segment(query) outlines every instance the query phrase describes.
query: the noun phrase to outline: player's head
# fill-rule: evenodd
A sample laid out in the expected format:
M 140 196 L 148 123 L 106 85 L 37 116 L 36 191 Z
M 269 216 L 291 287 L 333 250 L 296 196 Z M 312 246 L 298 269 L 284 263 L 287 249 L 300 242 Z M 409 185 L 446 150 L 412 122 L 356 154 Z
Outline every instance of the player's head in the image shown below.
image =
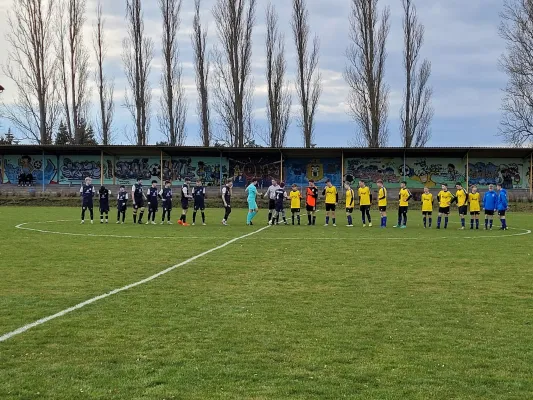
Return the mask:
M 106 189 L 105 186 L 102 185 L 99 190 L 100 195 L 101 194 L 105 193 Z
M 378 187 L 381 188 L 385 185 L 384 184 L 382 180 L 380 178 L 378 181 L 377 179 L 377 183 L 376 181 Z
M 359 183 L 359 187 L 364 188 L 365 186 L 365 182 L 362 180 L 360 180 Z
M 123 185 L 120 186 L 120 191 L 123 192 L 125 191 L 125 186 Z
M 350 190 L 351 188 L 350 184 L 349 182 L 345 182 L 344 185 L 345 190 Z
M 138 177 L 137 179 L 137 183 L 140 184 L 142 183 L 143 179 L 142 177 Z
M 85 183 L 88 185 L 90 185 L 92 182 L 92 178 L 90 177 L 86 177 L 85 179 Z
M 231 188 L 233 185 L 233 181 L 230 177 L 230 179 L 227 179 L 226 184 L 226 186 Z
M 459 182 L 457 182 L 455 186 L 457 190 L 458 190 L 462 189 L 462 184 Z
M 326 182 L 326 186 L 331 187 L 332 187 L 332 184 L 330 179 L 327 179 Z
M 471 189 L 472 191 L 472 193 L 477 193 L 478 189 L 476 185 L 472 185 Z
M 272 179 L 271 182 L 272 185 L 275 186 L 277 185 L 277 181 L 274 179 Z
M 186 184 L 189 184 L 191 181 L 189 177 L 186 177 L 184 181 L 185 181 Z
M 424 193 L 428 194 L 430 191 L 428 187 L 424 187 Z
M 281 187 L 279 188 L 284 188 L 285 187 L 285 183 L 284 182 L 280 182 L 279 186 Z
M 406 181 L 402 181 L 400 184 L 400 187 L 403 189 L 405 189 L 407 185 Z
M 488 187 L 489 192 L 490 191 L 493 191 L 494 189 L 494 185 L 492 184 L 491 183 Z
M 254 177 L 255 178 L 252 178 L 251 184 L 255 186 L 259 185 L 258 184 L 258 179 Z M 272 182 L 277 182 L 274 180 L 272 180 Z M 275 183 L 272 184 L 275 185 Z
M 298 187 L 297 184 L 293 183 L 291 186 L 291 187 L 293 191 L 297 191 Z
M 151 186 L 155 188 L 157 185 L 157 181 L 156 180 L 152 180 L 151 184 L 153 185 Z
M 171 181 L 167 180 L 166 182 L 165 180 L 165 187 L 168 188 L 171 186 Z
M 197 179 L 196 182 L 196 186 L 202 186 L 202 181 L 201 179 Z
M 309 181 L 309 185 L 310 187 L 314 187 L 315 185 L 315 183 L 313 179 L 310 179 Z
M 497 183 L 496 188 L 498 191 L 502 190 L 502 185 L 501 183 Z

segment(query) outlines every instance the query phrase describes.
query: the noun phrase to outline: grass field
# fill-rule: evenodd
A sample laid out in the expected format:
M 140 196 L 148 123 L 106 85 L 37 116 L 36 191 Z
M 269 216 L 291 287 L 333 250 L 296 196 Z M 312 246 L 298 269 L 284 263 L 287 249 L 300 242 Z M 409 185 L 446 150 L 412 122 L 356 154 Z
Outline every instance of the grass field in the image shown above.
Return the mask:
M 138 281 L 248 233 L 258 232 L 196 259 L 149 282 L 108 297 L 0 342 L 0 399 L 411 399 L 533 399 L 533 250 L 533 215 L 513 213 L 509 214 L 510 231 L 458 231 L 456 222 L 447 230 L 422 230 L 419 212 L 411 212 L 408 229 L 346 228 L 344 216 L 338 218 L 340 227 L 322 227 L 323 212 L 314 227 L 265 227 L 266 212 L 259 213 L 254 227 L 245 227 L 245 211 L 234 210 L 228 228 L 220 225 L 222 210 L 208 210 L 208 226 L 140 226 L 131 224 L 131 209 L 127 225 L 80 225 L 78 208 L 16 208 L 0 207 L 0 335 L 110 291 Z

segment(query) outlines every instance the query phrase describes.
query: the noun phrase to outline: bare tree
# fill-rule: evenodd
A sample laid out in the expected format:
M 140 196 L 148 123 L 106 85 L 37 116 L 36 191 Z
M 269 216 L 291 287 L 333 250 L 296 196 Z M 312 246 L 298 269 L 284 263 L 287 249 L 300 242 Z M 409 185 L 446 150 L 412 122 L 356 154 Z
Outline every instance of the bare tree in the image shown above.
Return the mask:
M 151 38 L 145 36 L 144 27 L 143 14 L 141 4 L 141 0 L 126 0 L 126 16 L 128 27 L 128 37 L 123 40 L 123 60 L 125 72 L 131 94 L 126 89 L 125 106 L 130 113 L 135 124 L 135 134 L 136 144 L 142 146 L 147 144 L 150 125 L 150 117 L 151 89 L 149 81 L 154 44 Z
M 24 137 L 40 144 L 48 144 L 52 143 L 53 132 L 57 121 L 60 109 L 56 88 L 57 68 L 56 56 L 53 51 L 54 33 L 54 20 L 55 0 L 14 0 L 11 6 L 8 19 L 8 25 L 9 31 L 5 38 L 8 44 L 8 62 L 3 69 L 5 75 L 10 79 L 17 90 L 17 97 L 14 104 L 9 106 L 3 105 L 4 115 L 21 133 Z
M 389 88 L 384 81 L 386 53 L 386 42 L 390 27 L 389 23 L 390 11 L 388 7 L 384 9 L 380 17 L 378 17 L 378 0 L 352 0 L 352 4 L 350 16 L 350 37 L 351 43 L 347 51 L 348 65 L 345 70 L 344 76 L 350 88 L 349 103 L 350 113 L 357 125 L 357 144 L 372 147 L 381 147 L 386 145 L 388 140 L 388 129 L 387 125 Z
M 404 94 L 404 103 L 400 112 L 400 130 L 404 147 L 425 147 L 431 136 L 431 122 L 433 115 L 433 109 L 431 105 L 432 89 L 428 83 L 431 72 L 431 63 L 425 58 L 417 71 L 420 52 L 424 38 L 424 27 L 418 20 L 416 9 L 412 0 L 402 0 L 404 15 L 403 21 L 404 45 L 403 61 L 406 74 L 406 84 Z
M 83 37 L 83 30 L 85 22 L 86 0 L 64 0 L 59 3 L 60 9 L 57 24 L 58 28 L 57 42 L 58 60 L 60 64 L 61 86 L 61 94 L 67 128 L 70 136 L 74 138 L 74 143 L 81 144 L 82 140 L 82 122 L 87 120 L 89 101 L 88 81 L 89 75 L 89 54 L 84 44 Z
M 267 108 L 267 115 L 269 122 L 269 128 L 268 133 L 265 138 L 267 145 L 275 148 L 284 146 L 286 142 L 286 136 L 290 121 L 291 97 L 285 81 L 286 66 L 284 36 L 279 30 L 278 23 L 279 18 L 273 5 L 270 2 L 266 11 L 266 48 L 267 62 L 266 75 L 268 91 Z
M 215 110 L 219 116 L 222 133 L 219 139 L 227 142 L 230 146 L 243 147 L 252 141 L 253 137 L 252 126 L 252 109 L 253 83 L 251 75 L 252 33 L 255 22 L 255 16 L 256 0 L 217 0 L 213 9 L 213 13 L 222 50 L 215 49 L 214 53 L 215 69 L 214 82 Z
M 200 8 L 201 0 L 195 0 L 195 15 L 193 21 L 193 33 L 191 37 L 194 55 L 194 60 L 196 76 L 196 83 L 198 94 L 197 108 L 201 127 L 200 136 L 203 146 L 207 147 L 211 145 L 212 135 L 210 121 L 209 96 L 208 88 L 210 67 L 208 55 L 206 50 L 207 46 L 207 30 L 202 27 L 200 16 Z
M 184 90 L 182 83 L 182 67 L 179 61 L 179 52 L 177 35 L 180 27 L 180 15 L 182 4 L 182 0 L 159 0 L 159 6 L 163 22 L 162 41 L 163 63 L 163 69 L 161 80 L 162 95 L 160 99 L 161 112 L 158 118 L 160 129 L 167 139 L 167 143 L 172 146 L 181 146 L 185 143 L 186 135 L 185 127 L 187 107 Z
M 519 147 L 533 144 L 533 0 L 504 0 L 504 9 L 500 16 L 502 20 L 499 30 L 501 36 L 506 42 L 506 54 L 501 57 L 500 66 L 508 77 L 508 82 L 504 90 L 505 95 L 502 104 L 503 115 L 499 133 L 506 142 Z
M 314 37 L 311 49 L 309 49 L 310 31 L 309 20 L 309 14 L 304 0 L 293 0 L 293 10 L 291 26 L 296 47 L 297 61 L 297 78 L 296 89 L 300 100 L 301 108 L 299 123 L 302 129 L 305 148 L 311 148 L 314 144 L 314 119 L 322 90 L 321 85 L 321 76 L 318 70 L 319 54 L 319 48 L 320 46 L 318 36 Z
M 113 99 L 114 91 L 114 84 L 113 80 L 109 80 L 104 73 L 104 65 L 107 54 L 107 47 L 105 41 L 105 36 L 104 32 L 105 26 L 105 20 L 102 13 L 102 5 L 99 0 L 96 11 L 97 16 L 96 23 L 94 27 L 93 42 L 93 46 L 96 58 L 96 64 L 95 79 L 98 91 L 99 105 L 99 123 L 98 132 L 102 145 L 108 145 L 112 143 L 112 133 L 111 128 L 114 115 L 114 103 Z

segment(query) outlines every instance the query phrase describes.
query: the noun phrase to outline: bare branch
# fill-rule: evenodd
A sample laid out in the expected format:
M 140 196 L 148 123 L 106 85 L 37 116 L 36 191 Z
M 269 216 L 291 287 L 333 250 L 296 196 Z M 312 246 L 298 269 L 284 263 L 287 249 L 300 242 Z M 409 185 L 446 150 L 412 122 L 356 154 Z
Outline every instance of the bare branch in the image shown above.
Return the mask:
M 351 89 L 348 101 L 350 112 L 357 126 L 357 136 L 356 143 L 370 147 L 381 147 L 386 145 L 388 140 L 388 129 L 387 125 L 389 88 L 384 81 L 385 62 L 387 57 L 386 48 L 386 42 L 390 26 L 389 22 L 390 12 L 388 6 L 384 9 L 378 21 L 377 0 L 352 0 L 352 7 L 350 17 L 350 38 L 352 42 L 346 52 L 348 63 L 344 73 L 345 79 Z
M 310 28 L 308 20 L 309 14 L 304 0 L 293 0 L 293 12 L 291 25 L 296 48 L 297 60 L 297 77 L 296 88 L 299 99 L 300 99 L 301 109 L 299 124 L 302 130 L 304 146 L 309 149 L 314 143 L 314 119 L 322 90 L 321 85 L 321 76 L 318 70 L 319 54 L 319 40 L 317 36 L 314 37 L 311 49 L 309 49 L 309 44 Z

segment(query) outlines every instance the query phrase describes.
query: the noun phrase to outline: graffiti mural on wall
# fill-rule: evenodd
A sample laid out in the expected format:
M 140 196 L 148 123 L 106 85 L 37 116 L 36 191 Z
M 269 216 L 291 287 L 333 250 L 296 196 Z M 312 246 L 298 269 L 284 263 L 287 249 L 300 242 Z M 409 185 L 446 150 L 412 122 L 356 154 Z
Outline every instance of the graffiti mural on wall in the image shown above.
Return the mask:
M 221 171 L 223 176 L 227 177 L 229 169 L 228 161 L 226 158 L 208 157 L 178 157 L 171 160 L 163 160 L 163 175 L 165 180 L 168 179 L 172 180 L 174 184 L 178 185 L 183 183 L 185 178 L 187 177 L 194 181 L 201 178 L 205 185 L 212 186 L 216 186 L 220 185 L 220 181 Z
M 143 184 L 149 184 L 153 180 L 160 181 L 161 175 L 160 159 L 147 157 L 135 157 L 133 158 L 117 158 L 115 162 L 115 175 L 117 184 L 133 184 L 139 177 L 143 179 Z
M 19 177 L 22 173 L 31 175 L 33 179 L 33 184 L 43 184 L 43 168 L 44 170 L 44 184 L 57 183 L 57 157 L 53 157 L 45 156 L 44 165 L 42 156 L 18 155 L 20 156 L 4 156 L 4 182 L 14 184 L 18 184 Z
M 415 159 L 406 159 L 405 171 L 402 163 L 397 171 L 401 177 L 405 176 L 410 187 L 428 187 L 430 188 L 437 187 L 444 183 L 451 184 L 458 182 L 465 183 L 465 166 L 461 159 L 444 160 L 432 158 L 419 158 Z
M 248 158 L 243 157 L 239 158 L 229 158 L 229 177 L 232 178 L 236 187 L 243 187 L 247 185 L 253 177 L 257 177 L 259 180 L 259 187 L 269 187 L 272 179 L 280 180 L 280 169 L 281 163 L 280 159 L 276 159 L 267 157 L 253 158 Z
M 523 179 L 524 173 L 524 165 L 522 160 L 505 160 L 491 161 L 475 160 L 469 163 L 469 184 L 475 184 L 479 186 L 487 186 L 490 184 L 494 184 L 501 183 L 505 189 L 521 188 L 527 187 L 527 179 Z
M 319 185 L 323 185 L 327 179 L 330 179 L 334 186 L 340 187 L 342 182 L 341 159 L 333 158 L 318 158 L 314 159 L 289 159 L 284 162 L 285 169 L 284 180 L 289 185 L 296 184 L 300 186 L 307 186 L 310 179 L 312 179 Z
M 80 156 L 71 155 L 67 156 L 59 156 L 59 184 L 79 183 L 83 181 L 86 177 L 90 177 L 94 180 L 100 180 L 101 176 L 101 160 L 99 156 Z M 104 160 L 104 181 L 112 181 L 112 160 Z
M 375 186 L 376 181 L 380 179 L 389 187 L 399 186 L 402 177 L 399 172 L 399 166 L 403 164 L 403 160 L 398 158 L 351 158 L 345 160 L 345 181 L 352 183 L 356 183 L 360 180 L 365 181 L 366 185 L 371 187 Z

